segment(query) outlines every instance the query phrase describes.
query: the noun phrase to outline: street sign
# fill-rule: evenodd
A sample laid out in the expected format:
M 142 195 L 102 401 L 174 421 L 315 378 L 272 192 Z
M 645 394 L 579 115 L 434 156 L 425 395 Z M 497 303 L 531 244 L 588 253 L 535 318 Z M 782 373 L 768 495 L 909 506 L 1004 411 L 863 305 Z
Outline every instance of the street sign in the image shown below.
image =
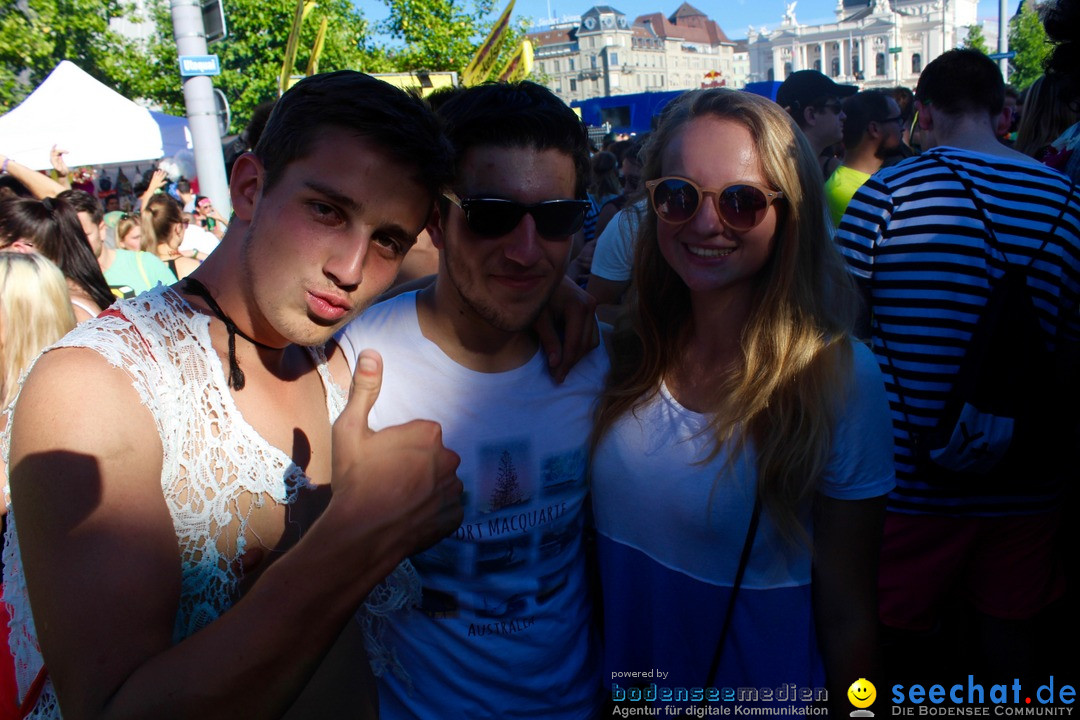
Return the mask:
M 896 54 L 902 52 L 902 47 L 891 47 L 887 49 L 889 53 Z
M 989 59 L 993 60 L 1012 59 L 1016 56 L 1016 51 L 1010 51 L 1002 53 L 994 53 L 988 55 Z
M 182 77 L 202 76 L 215 76 L 220 75 L 221 70 L 218 55 L 183 55 L 179 57 L 180 69 L 180 73 Z

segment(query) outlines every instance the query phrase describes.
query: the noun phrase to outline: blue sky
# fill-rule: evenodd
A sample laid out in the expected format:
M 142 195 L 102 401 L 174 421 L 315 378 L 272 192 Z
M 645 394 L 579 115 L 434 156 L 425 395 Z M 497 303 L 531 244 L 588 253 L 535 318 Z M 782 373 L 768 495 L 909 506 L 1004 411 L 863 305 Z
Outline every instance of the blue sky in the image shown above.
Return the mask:
M 719 24 L 730 39 L 745 38 L 748 24 L 758 28 L 764 26 L 771 30 L 779 25 L 786 6 L 786 0 L 691 0 L 691 4 L 706 13 Z M 549 17 L 549 12 L 556 16 L 579 14 L 594 5 L 609 4 L 632 17 L 658 11 L 671 15 L 683 0 L 515 0 L 514 17 L 528 17 L 536 20 Z M 801 24 L 815 24 L 834 21 L 836 0 L 797 0 L 796 16 Z M 387 15 L 386 6 L 373 0 L 365 0 L 357 3 L 370 21 L 377 21 Z M 980 20 L 997 19 L 1000 0 L 980 0 L 978 15 Z M 496 9 L 492 16 L 492 21 L 502 10 L 509 0 L 496 0 Z M 1017 0 L 1009 0 L 1007 4 L 1011 15 Z M 468 7 L 470 0 L 458 0 Z

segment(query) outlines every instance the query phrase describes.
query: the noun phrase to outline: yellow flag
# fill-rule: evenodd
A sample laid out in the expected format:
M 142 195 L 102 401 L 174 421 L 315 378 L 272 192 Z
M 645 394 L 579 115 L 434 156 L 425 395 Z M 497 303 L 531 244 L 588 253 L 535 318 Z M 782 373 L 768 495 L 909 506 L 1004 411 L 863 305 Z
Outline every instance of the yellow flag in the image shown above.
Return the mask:
M 306 73 L 306 76 L 311 76 L 318 73 L 318 66 L 320 57 L 324 47 L 325 37 L 328 27 L 328 17 L 323 17 L 313 46 Z
M 298 0 L 297 7 L 293 22 L 288 39 L 281 74 L 279 80 L 279 94 L 283 94 L 292 84 L 291 80 L 299 39 L 299 35 L 304 18 L 313 8 L 316 0 Z
M 473 58 L 462 72 L 461 79 L 463 86 L 470 86 L 482 83 L 491 75 L 509 24 L 510 15 L 514 5 L 514 0 L 510 1 L 482 45 L 478 49 Z
M 498 78 L 499 82 L 515 82 L 526 79 L 532 71 L 533 61 L 533 49 L 532 44 L 529 40 L 525 39 L 501 71 Z

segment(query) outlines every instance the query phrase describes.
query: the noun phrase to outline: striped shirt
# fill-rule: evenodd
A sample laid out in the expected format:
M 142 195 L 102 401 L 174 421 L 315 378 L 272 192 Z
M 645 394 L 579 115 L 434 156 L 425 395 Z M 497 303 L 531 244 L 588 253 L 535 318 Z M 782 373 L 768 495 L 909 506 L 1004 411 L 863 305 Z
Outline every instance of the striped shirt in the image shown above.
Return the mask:
M 856 193 L 840 224 L 837 239 L 851 269 L 867 290 L 874 318 L 872 345 L 884 376 L 892 410 L 898 483 L 888 505 L 897 512 L 960 515 L 999 515 L 1039 513 L 1055 506 L 1060 478 L 1052 471 L 996 483 L 943 486 L 917 474 L 912 461 L 911 429 L 935 427 L 992 284 L 1004 274 L 1006 264 L 1022 266 L 1049 352 L 1080 337 L 1080 193 L 1064 175 L 1044 167 L 949 147 L 939 147 L 876 174 Z M 961 174 L 981 201 L 981 211 L 960 179 Z M 990 242 L 987 223 L 993 228 L 997 243 Z

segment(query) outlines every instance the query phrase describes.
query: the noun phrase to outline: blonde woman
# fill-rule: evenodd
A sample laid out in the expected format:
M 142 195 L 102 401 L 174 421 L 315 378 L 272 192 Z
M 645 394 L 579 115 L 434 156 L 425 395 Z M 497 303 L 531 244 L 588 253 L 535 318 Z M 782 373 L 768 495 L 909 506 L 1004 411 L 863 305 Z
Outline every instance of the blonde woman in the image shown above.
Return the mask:
M 126 250 L 154 252 L 156 248 L 152 246 L 152 241 L 143 234 L 141 220 L 139 215 L 125 214 L 120 217 L 116 227 L 117 246 Z
M 654 682 L 661 702 L 681 699 L 664 688 L 702 688 L 691 700 L 721 699 L 704 691 L 709 687 L 803 688 L 820 699 L 828 677 L 828 696 L 839 700 L 855 678 L 873 676 L 876 569 L 885 495 L 894 485 L 892 430 L 881 375 L 872 353 L 851 339 L 857 296 L 829 232 L 817 158 L 780 106 L 746 92 L 713 89 L 687 93 L 672 104 L 647 150 L 644 177 L 650 199 L 633 268 L 637 297 L 630 310 L 630 327 L 614 334 L 612 375 L 600 403 L 594 435 L 593 493 L 604 609 L 605 674 L 652 668 L 667 674 Z M 635 681 L 611 680 L 614 700 Z
M 187 224 L 180 205 L 168 195 L 156 194 L 148 200 L 142 211 L 142 222 L 143 244 L 153 252 L 171 269 L 178 279 L 183 279 L 201 264 L 192 257 L 181 254 L 179 248 L 183 240 Z
M 16 394 L 20 377 L 40 351 L 65 335 L 76 323 L 68 293 L 68 284 L 60 270 L 49 260 L 34 252 L 0 252 L 0 411 L 6 410 Z M 0 434 L 6 429 L 7 417 L 4 413 L 0 418 Z M 4 471 L 4 453 L 0 453 L 0 474 Z

